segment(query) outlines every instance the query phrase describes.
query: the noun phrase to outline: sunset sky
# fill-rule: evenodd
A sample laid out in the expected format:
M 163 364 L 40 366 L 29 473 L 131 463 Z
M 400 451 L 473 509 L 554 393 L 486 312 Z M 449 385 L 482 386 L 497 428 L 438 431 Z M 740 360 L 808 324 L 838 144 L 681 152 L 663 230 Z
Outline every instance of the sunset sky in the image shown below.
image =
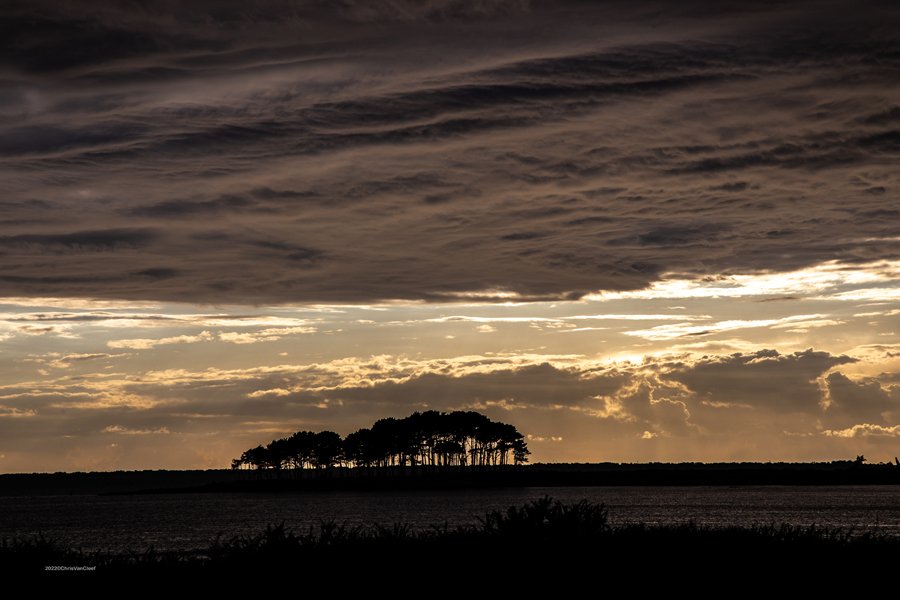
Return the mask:
M 225 467 L 244 449 L 300 429 L 332 429 L 344 435 L 379 418 L 426 410 L 472 409 L 517 426 L 528 439 L 533 461 L 679 461 L 893 459 L 900 451 L 900 9 L 895 2 L 772 3 L 556 2 L 437 0 L 82 3 L 5 1 L 0 20 L 0 472 Z

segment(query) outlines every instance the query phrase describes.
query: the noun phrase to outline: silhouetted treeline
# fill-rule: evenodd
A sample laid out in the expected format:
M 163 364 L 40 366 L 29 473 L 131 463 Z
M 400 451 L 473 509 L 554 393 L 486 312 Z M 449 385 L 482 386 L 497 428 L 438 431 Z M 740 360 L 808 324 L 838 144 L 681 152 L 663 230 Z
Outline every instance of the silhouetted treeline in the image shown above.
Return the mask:
M 270 476 L 276 471 L 234 470 L 77 472 L 0 474 L 0 496 L 43 496 L 47 495 L 200 492 L 342 490 L 425 489 L 456 489 L 498 487 L 596 486 L 619 485 L 731 485 L 900 485 L 900 465 L 895 462 L 880 463 L 854 460 L 838 460 L 818 463 L 755 462 L 733 463 L 548 463 L 527 464 L 513 469 L 500 467 L 443 469 L 419 465 L 390 471 L 403 477 L 382 477 L 380 469 L 335 468 L 339 477 L 318 477 L 316 471 L 296 472 L 297 477 L 258 477 L 259 472 Z
M 274 470 L 327 469 L 337 466 L 357 467 L 452 466 L 490 466 L 526 463 L 530 453 L 523 435 L 511 424 L 493 421 L 484 415 L 473 411 L 438 412 L 432 411 L 416 412 L 405 418 L 387 418 L 376 421 L 371 428 L 364 428 L 349 434 L 344 438 L 332 431 L 299 431 L 288 437 L 274 440 L 267 445 L 249 449 L 232 462 L 232 468 L 270 469 Z

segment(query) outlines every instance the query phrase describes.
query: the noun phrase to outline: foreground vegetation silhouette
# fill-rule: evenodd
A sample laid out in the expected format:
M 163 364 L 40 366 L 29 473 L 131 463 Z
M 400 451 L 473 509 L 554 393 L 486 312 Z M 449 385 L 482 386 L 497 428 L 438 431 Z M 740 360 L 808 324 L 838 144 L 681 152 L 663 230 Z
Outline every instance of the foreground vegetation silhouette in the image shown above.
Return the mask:
M 363 428 L 342 438 L 333 431 L 299 431 L 288 437 L 273 440 L 265 446 L 260 445 L 246 451 L 232 462 L 232 468 L 282 471 L 319 470 L 337 467 L 375 468 L 415 466 L 445 467 L 488 466 L 518 465 L 527 462 L 530 453 L 523 435 L 512 425 L 494 421 L 475 411 L 455 411 L 447 413 L 431 410 L 423 412 L 416 412 L 405 418 L 386 418 L 376 421 L 371 428 Z
M 0 545 L 0 565 L 21 572 L 40 570 L 46 565 L 84 566 L 98 573 L 211 573 L 228 578 L 230 574 L 263 571 L 283 574 L 299 568 L 306 573 L 383 574 L 401 568 L 418 576 L 440 576 L 443 584 L 459 583 L 489 571 L 503 581 L 551 578 L 555 572 L 570 578 L 592 578 L 598 565 L 602 565 L 606 573 L 621 572 L 686 573 L 699 568 L 708 573 L 742 571 L 746 577 L 796 572 L 801 566 L 840 567 L 845 573 L 849 567 L 864 565 L 869 568 L 892 565 L 900 546 L 900 538 L 877 531 L 858 532 L 783 525 L 713 528 L 689 523 L 673 526 L 640 524 L 610 525 L 607 507 L 585 501 L 565 504 L 547 497 L 503 510 L 489 512 L 474 525 L 454 528 L 436 525 L 427 530 L 416 530 L 404 524 L 347 527 L 330 521 L 298 534 L 282 525 L 270 526 L 259 534 L 214 541 L 208 547 L 191 551 L 162 552 L 151 549 L 126 553 L 90 552 L 67 548 L 41 536 L 4 539 Z M 449 569 L 454 569 L 453 582 L 446 578 Z

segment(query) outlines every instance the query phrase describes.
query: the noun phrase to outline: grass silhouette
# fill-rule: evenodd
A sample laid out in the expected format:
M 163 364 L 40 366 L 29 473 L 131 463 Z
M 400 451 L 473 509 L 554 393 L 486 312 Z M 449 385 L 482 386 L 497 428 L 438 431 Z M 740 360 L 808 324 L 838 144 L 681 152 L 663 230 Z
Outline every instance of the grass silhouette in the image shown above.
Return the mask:
M 454 527 L 436 525 L 421 531 L 404 524 L 385 526 L 350 526 L 328 521 L 298 532 L 278 523 L 256 534 L 214 540 L 208 547 L 189 551 L 158 551 L 152 548 L 129 552 L 90 552 L 64 547 L 43 536 L 15 537 L 0 541 L 0 566 L 13 572 L 43 572 L 46 565 L 81 565 L 95 568 L 94 574 L 206 574 L 226 577 L 239 572 L 285 573 L 301 567 L 305 573 L 383 573 L 406 569 L 407 577 L 445 576 L 453 572 L 457 582 L 479 572 L 514 578 L 520 583 L 565 572 L 571 580 L 586 576 L 601 564 L 606 573 L 670 576 L 698 571 L 786 577 L 813 567 L 819 572 L 848 573 L 856 568 L 891 568 L 900 548 L 900 539 L 877 530 L 859 531 L 771 524 L 748 527 L 717 528 L 688 523 L 672 526 L 640 524 L 610 525 L 607 507 L 585 501 L 567 504 L 547 497 L 500 511 L 487 512 L 475 525 Z

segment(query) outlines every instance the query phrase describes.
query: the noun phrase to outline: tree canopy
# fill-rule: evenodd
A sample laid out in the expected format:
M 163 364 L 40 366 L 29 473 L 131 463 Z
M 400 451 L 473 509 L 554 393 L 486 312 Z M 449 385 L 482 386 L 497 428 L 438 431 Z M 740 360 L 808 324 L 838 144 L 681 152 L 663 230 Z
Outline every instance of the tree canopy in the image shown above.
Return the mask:
M 299 431 L 288 437 L 273 440 L 267 445 L 249 449 L 232 462 L 232 468 L 273 469 L 327 469 L 336 466 L 354 467 L 427 466 L 443 467 L 454 466 L 481 466 L 519 464 L 527 462 L 530 453 L 523 435 L 512 425 L 492 420 L 482 414 L 472 411 L 442 412 L 431 410 L 423 412 L 416 412 L 404 418 L 386 418 L 376 421 L 371 428 L 360 429 L 342 438 L 333 431 Z

